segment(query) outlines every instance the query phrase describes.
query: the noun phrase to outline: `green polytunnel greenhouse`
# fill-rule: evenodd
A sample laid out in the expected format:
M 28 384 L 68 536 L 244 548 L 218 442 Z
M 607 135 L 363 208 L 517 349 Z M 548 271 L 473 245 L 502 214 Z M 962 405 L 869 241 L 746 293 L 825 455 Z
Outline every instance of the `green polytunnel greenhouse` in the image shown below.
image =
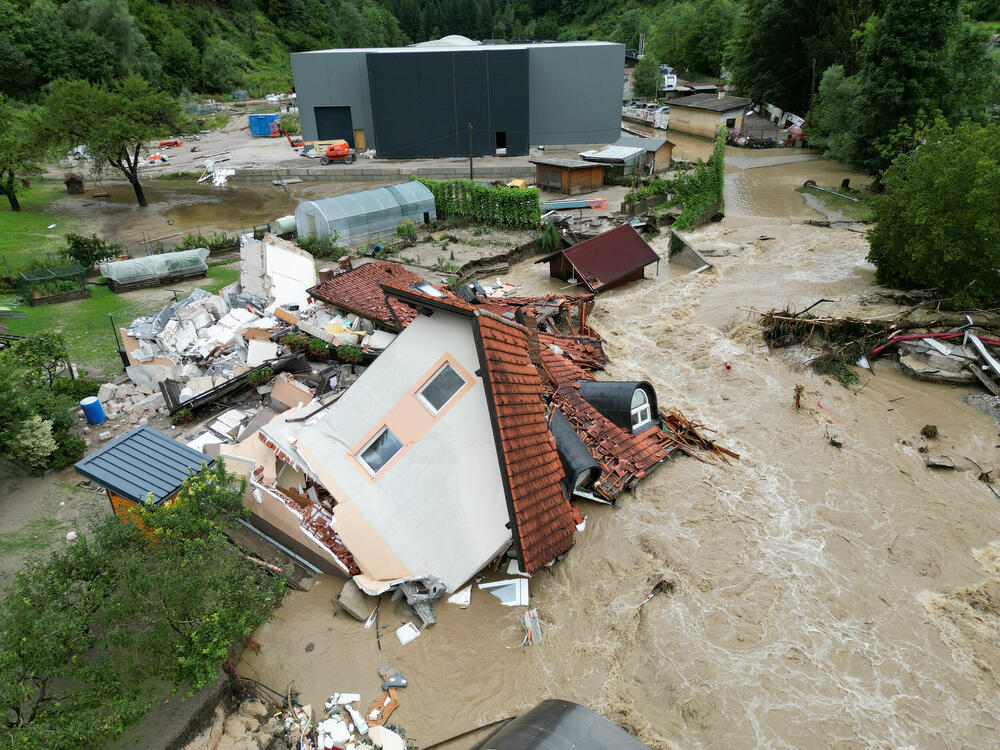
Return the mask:
M 295 211 L 296 227 L 300 237 L 326 237 L 336 232 L 337 241 L 346 245 L 357 245 L 382 237 L 394 235 L 398 226 L 408 218 L 415 226 L 436 219 L 434 197 L 428 188 L 415 180 L 395 185 L 299 203 Z
M 90 293 L 87 284 L 85 269 L 79 265 L 42 269 L 24 272 L 19 275 L 18 286 L 20 294 L 29 305 L 35 305 L 80 298 L 89 297 Z
M 206 261 L 210 251 L 204 247 L 100 264 L 100 274 L 108 279 L 109 289 L 113 292 L 122 292 L 137 288 L 158 286 L 178 280 L 205 276 L 208 271 Z

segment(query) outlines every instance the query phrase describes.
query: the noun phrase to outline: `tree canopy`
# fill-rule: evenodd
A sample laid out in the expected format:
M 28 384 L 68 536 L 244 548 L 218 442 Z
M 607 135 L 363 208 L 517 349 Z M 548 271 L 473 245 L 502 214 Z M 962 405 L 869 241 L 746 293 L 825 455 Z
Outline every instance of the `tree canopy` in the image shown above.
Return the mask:
M 876 265 L 876 278 L 880 283 L 903 288 L 937 288 L 953 307 L 994 306 L 1000 301 L 1000 210 L 1000 124 L 963 123 L 952 129 L 942 117 L 928 130 L 920 134 L 920 145 L 910 152 L 899 155 L 883 176 L 884 193 L 875 197 L 872 207 L 875 224 L 869 232 L 870 247 L 869 260 Z
M 150 140 L 170 134 L 180 121 L 180 109 L 176 100 L 164 92 L 156 90 L 147 80 L 135 75 L 131 75 L 113 84 L 93 83 L 83 80 L 60 80 L 53 83 L 46 102 L 48 107 L 48 127 L 53 141 L 69 146 L 85 144 L 97 170 L 109 167 L 121 173 L 132 186 L 140 206 L 148 205 L 138 175 L 138 166 L 145 144 Z
M 42 129 L 37 109 L 20 109 L 12 106 L 0 96 L 0 193 L 6 196 L 13 212 L 22 210 L 16 196 L 22 178 L 28 178 L 44 173 L 40 163 L 46 147 L 40 137 Z
M 735 28 L 739 7 L 733 0 L 693 0 L 679 2 L 663 10 L 657 17 L 647 40 L 647 52 L 680 71 L 689 71 L 716 76 L 722 73 L 724 66 L 724 57 Z
M 19 574 L 0 607 L 0 703 L 7 717 L 6 733 L 11 748 L 62 750 L 99 748 L 150 709 L 162 686 L 185 686 L 192 694 L 213 679 L 236 638 L 250 635 L 257 624 L 267 619 L 281 597 L 283 581 L 248 561 L 226 540 L 226 534 L 246 512 L 242 506 L 243 485 L 226 472 L 222 461 L 190 477 L 170 507 L 139 507 L 132 523 L 110 516 L 96 523 L 86 535 L 44 561 L 35 561 Z
M 651 55 L 646 55 L 636 66 L 633 71 L 633 90 L 636 96 L 643 99 L 655 99 L 659 91 L 661 76 L 658 61 Z

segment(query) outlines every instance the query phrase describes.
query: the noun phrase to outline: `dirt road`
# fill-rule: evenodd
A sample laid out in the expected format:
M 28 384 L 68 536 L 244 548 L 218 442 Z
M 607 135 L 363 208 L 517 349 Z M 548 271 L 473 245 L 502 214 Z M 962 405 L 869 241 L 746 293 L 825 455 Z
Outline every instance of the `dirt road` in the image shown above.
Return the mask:
M 799 224 L 814 213 L 792 189 L 806 179 L 833 185 L 850 173 L 832 162 L 795 159 L 794 163 L 731 169 L 727 176 L 727 219 L 692 234 L 694 243 L 714 256 L 717 270 L 693 276 L 671 271 L 602 295 L 591 323 L 601 332 L 612 361 L 607 378 L 651 380 L 662 403 L 719 430 L 724 443 L 743 456 L 733 467 L 680 458 L 664 464 L 616 509 L 586 505 L 587 525 L 565 560 L 533 577 L 529 585 L 542 622 L 543 645 L 520 649 L 522 613 L 477 590 L 467 611 L 438 603 L 439 623 L 405 648 L 392 633 L 406 618 L 385 599 L 380 617 L 381 639 L 335 609 L 339 580 L 323 579 L 310 593 L 289 595 L 275 620 L 257 630 L 263 653 L 248 655 L 242 667 L 249 675 L 283 689 L 293 678 L 304 699 L 318 707 L 332 691 L 361 691 L 366 702 L 377 695 L 376 667 L 392 659 L 411 681 L 393 718 L 422 745 L 525 709 L 546 696 L 573 699 L 596 709 L 656 748 L 735 748 L 990 747 L 1000 724 L 1000 504 L 975 472 L 935 472 L 925 467 L 919 449 L 972 458 L 989 470 L 996 465 L 996 423 L 958 400 L 967 390 L 906 380 L 886 361 L 850 390 L 801 368 L 808 351 L 768 352 L 743 307 L 805 306 L 822 297 L 838 299 L 826 311 L 875 315 L 891 312 L 874 287 L 863 234 Z M 515 266 L 510 277 L 528 293 L 556 288 L 543 264 Z M 672 577 L 677 588 L 637 610 L 652 581 Z M 937 424 L 942 436 L 933 442 L 919 436 L 924 424 Z M 794 385 L 805 386 L 804 409 L 793 408 Z

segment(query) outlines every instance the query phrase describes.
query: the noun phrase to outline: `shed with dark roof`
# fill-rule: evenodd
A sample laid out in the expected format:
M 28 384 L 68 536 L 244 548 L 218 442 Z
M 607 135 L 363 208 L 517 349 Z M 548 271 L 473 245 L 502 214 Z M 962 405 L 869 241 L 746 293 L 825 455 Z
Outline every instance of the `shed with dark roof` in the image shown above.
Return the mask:
M 617 228 L 540 259 L 536 263 L 548 262 L 550 266 L 550 276 L 583 285 L 594 292 L 604 291 L 644 277 L 644 267 L 659 262 L 659 256 L 628 223 Z
M 741 130 L 744 113 L 752 101 L 748 98 L 732 96 L 719 96 L 709 93 L 701 93 L 670 100 L 670 121 L 669 126 L 671 130 L 709 137 L 714 137 L 720 129 Z
M 671 169 L 672 153 L 675 144 L 666 139 L 654 138 L 628 135 L 624 135 L 615 142 L 614 146 L 631 147 L 637 147 L 645 149 L 644 167 L 646 172 L 662 172 Z
M 105 489 L 116 515 L 122 516 L 134 506 L 150 502 L 154 505 L 161 505 L 173 498 L 191 473 L 196 472 L 205 464 L 211 464 L 213 459 L 148 427 L 141 426 L 74 464 L 76 471 Z

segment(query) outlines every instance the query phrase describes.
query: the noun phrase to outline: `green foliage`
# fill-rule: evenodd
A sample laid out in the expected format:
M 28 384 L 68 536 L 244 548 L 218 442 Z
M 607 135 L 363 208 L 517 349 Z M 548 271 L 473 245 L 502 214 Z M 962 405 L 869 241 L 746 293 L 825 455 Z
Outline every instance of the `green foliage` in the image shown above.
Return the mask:
M 921 137 L 922 144 L 911 152 L 899 156 L 883 176 L 884 193 L 876 197 L 872 204 L 875 226 L 869 230 L 870 249 L 869 260 L 875 264 L 878 283 L 904 288 L 931 287 L 938 289 L 952 307 L 994 306 L 1000 302 L 1000 281 L 995 270 L 1000 266 L 1000 199 L 1000 124 L 978 125 L 965 122 L 952 130 L 942 118 Z
M 306 237 L 299 236 L 296 240 L 296 244 L 301 248 L 315 257 L 320 258 L 338 259 L 348 253 L 348 249 L 335 243 L 340 235 L 335 231 L 329 235 L 321 236 L 314 235 Z
M 274 378 L 275 374 L 272 368 L 268 366 L 263 367 L 248 373 L 247 380 L 252 386 L 257 387 L 264 385 Z
M 0 353 L 0 360 L 13 370 L 23 373 L 32 379 L 44 379 L 50 387 L 58 374 L 67 367 L 68 354 L 61 336 L 53 331 L 42 331 L 11 343 L 9 348 Z
M 16 211 L 21 210 L 17 195 L 21 187 L 21 180 L 45 173 L 41 163 L 44 152 L 44 145 L 40 137 L 39 114 L 36 109 L 17 109 L 10 105 L 0 93 L 0 192 L 7 197 L 11 210 Z M 4 55 L 1 45 L 0 47 L 0 56 Z
M 281 339 L 281 343 L 293 352 L 303 350 L 309 345 L 310 337 L 304 334 L 292 334 L 286 336 Z
M 693 171 L 683 173 L 675 180 L 675 190 L 682 207 L 682 212 L 675 221 L 674 227 L 680 230 L 691 228 L 706 222 L 723 208 L 725 141 L 725 132 L 720 132 L 715 141 L 712 155 L 707 163 L 699 159 Z
M 101 384 L 97 381 L 84 377 L 78 377 L 74 379 L 69 377 L 61 377 L 55 379 L 52 384 L 52 390 L 56 393 L 65 395 L 78 401 L 89 396 L 96 396 Z
M 308 341 L 306 348 L 310 357 L 317 359 L 326 359 L 329 355 L 330 347 L 324 340 L 317 338 L 313 338 Z
M 193 422 L 194 416 L 192 409 L 189 407 L 182 407 L 169 418 L 172 425 L 177 426 Z
M 95 267 L 106 260 L 115 257 L 123 252 L 123 246 L 118 243 L 112 243 L 102 239 L 93 234 L 89 237 L 73 233 L 65 235 L 66 245 L 62 252 L 65 257 L 86 269 Z
M 289 112 L 280 115 L 279 120 L 279 127 L 291 135 L 295 135 L 301 132 L 299 112 Z
M 360 347 L 352 345 L 345 345 L 337 346 L 336 352 L 338 359 L 343 362 L 352 364 L 360 362 L 363 356 L 363 353 Z
M 623 199 L 626 202 L 637 202 L 653 196 L 662 195 L 667 195 L 671 190 L 671 183 L 661 178 L 654 177 L 645 182 L 639 187 L 626 193 Z
M 804 116 L 812 103 L 813 60 L 817 77 L 831 65 L 844 65 L 850 74 L 854 69 L 860 39 L 856 33 L 883 2 L 879 0 L 743 0 L 737 31 L 732 42 L 729 63 L 733 81 L 740 93 L 759 102 L 766 101 Z
M 735 31 L 739 7 L 734 0 L 688 0 L 673 4 L 663 9 L 650 30 L 646 48 L 647 54 L 669 64 L 679 71 L 694 71 L 717 77 L 722 73 L 726 48 Z
M 657 97 L 662 80 L 657 59 L 651 54 L 646 54 L 633 70 L 633 91 L 636 97 L 649 100 L 653 100 Z
M 540 205 L 540 191 L 536 188 L 521 190 L 514 188 L 487 186 L 470 180 L 456 180 L 438 181 L 427 179 L 418 180 L 429 189 L 434 196 L 437 218 L 444 220 L 460 220 L 507 229 L 533 229 L 539 227 L 541 214 Z
M 240 240 L 238 235 L 230 235 L 223 231 L 216 231 L 208 236 L 191 233 L 185 236 L 178 247 L 178 249 L 183 249 L 206 248 L 211 252 L 230 251 L 239 249 Z M 163 250 L 163 252 L 168 252 L 168 250 Z
M 15 452 L 19 460 L 33 471 L 40 473 L 47 468 L 51 454 L 55 452 L 58 447 L 52 432 L 52 422 L 36 414 L 21 422 L 12 433 L 11 440 L 11 450 Z
M 179 124 L 181 110 L 176 100 L 139 76 L 131 75 L 111 85 L 89 83 L 84 80 L 58 80 L 51 84 L 47 100 L 48 114 L 46 120 L 49 136 L 53 144 L 69 147 L 81 144 L 86 145 L 98 171 L 109 167 L 121 173 L 133 188 L 140 206 L 148 205 L 138 178 L 138 164 L 146 142 L 167 134 Z
M 561 236 L 555 224 L 547 223 L 543 228 L 539 236 L 539 245 L 544 251 L 549 252 L 559 249 L 561 242 Z
M 397 235 L 407 243 L 412 245 L 416 241 L 417 235 L 416 230 L 412 222 L 408 219 L 404 219 L 402 223 L 397 227 L 396 231 Z
M 6 732 L 11 748 L 65 750 L 100 747 L 144 715 L 160 685 L 190 684 L 192 693 L 212 680 L 236 638 L 251 634 L 255 626 L 269 617 L 281 594 L 283 581 L 246 560 L 225 537 L 246 514 L 242 506 L 243 483 L 236 482 L 220 461 L 188 479 L 170 507 L 137 507 L 133 523 L 106 516 L 74 543 L 20 572 L 0 611 L 0 704 L 19 715 Z
M 958 0 L 887 0 L 879 15 L 873 16 L 856 36 L 860 43 L 854 76 L 835 66 L 824 72 L 810 134 L 827 152 L 876 177 L 889 166 L 896 155 L 917 145 L 912 133 L 921 129 L 924 117 L 940 114 L 953 124 L 967 118 L 980 121 L 986 119 L 989 105 L 996 101 L 998 81 L 997 65 L 986 52 L 985 39 L 973 32 L 961 14 Z

